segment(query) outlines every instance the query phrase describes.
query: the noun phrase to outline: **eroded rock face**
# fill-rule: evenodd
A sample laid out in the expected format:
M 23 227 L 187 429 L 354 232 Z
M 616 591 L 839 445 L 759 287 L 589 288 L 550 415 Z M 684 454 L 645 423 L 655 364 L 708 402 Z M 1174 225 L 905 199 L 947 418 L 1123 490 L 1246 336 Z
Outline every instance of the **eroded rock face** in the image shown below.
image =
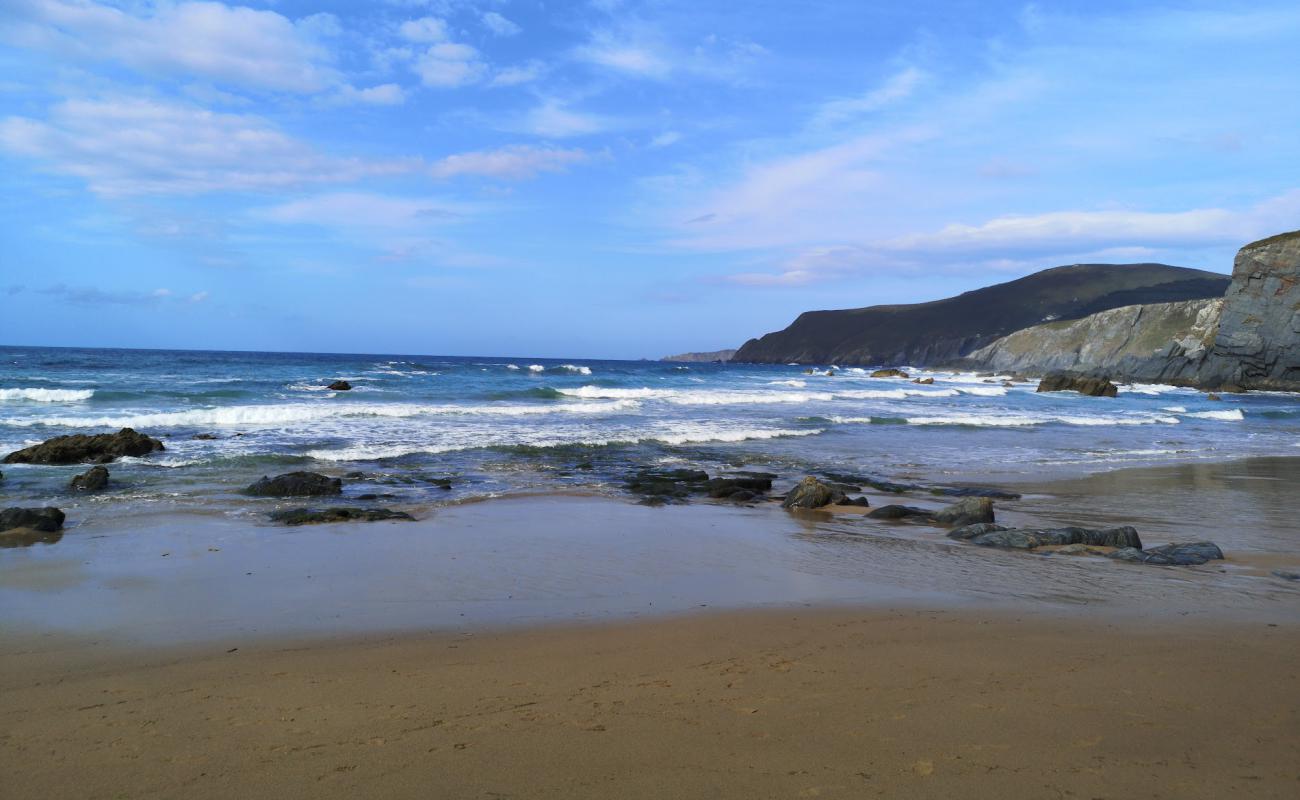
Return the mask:
M 1037 392 L 1074 391 L 1088 396 L 1103 397 L 1116 397 L 1118 393 L 1117 387 L 1106 378 L 1063 372 L 1058 372 L 1045 375 L 1037 388 Z
M 341 494 L 342 488 L 341 480 L 316 473 L 301 471 L 279 475 L 272 478 L 264 477 L 245 489 L 245 493 L 254 496 L 278 497 L 297 496 L 324 496 Z
M 103 466 L 95 466 L 83 473 L 72 478 L 69 485 L 70 489 L 78 491 L 101 491 L 107 488 L 110 475 L 108 469 Z
M 1300 230 L 1252 243 L 1242 248 L 1235 258 L 1231 284 L 1225 296 L 1217 333 L 1209 356 L 1201 369 L 1200 380 L 1204 386 L 1235 385 L 1248 389 L 1300 391 Z
M 4 458 L 3 463 L 18 463 L 60 465 L 83 463 L 109 463 L 123 456 L 141 457 L 165 449 L 161 441 L 124 427 L 118 433 L 89 435 L 77 434 L 55 437 L 44 442 L 9 454 Z

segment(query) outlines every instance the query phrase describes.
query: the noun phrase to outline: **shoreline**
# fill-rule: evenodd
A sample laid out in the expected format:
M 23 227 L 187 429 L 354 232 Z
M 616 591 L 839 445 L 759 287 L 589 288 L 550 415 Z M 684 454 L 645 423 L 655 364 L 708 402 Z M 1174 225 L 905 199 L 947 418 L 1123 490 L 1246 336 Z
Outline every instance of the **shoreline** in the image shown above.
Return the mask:
M 1035 798 L 1067 791 L 1090 797 L 1290 797 L 1300 776 L 1300 688 L 1294 668 L 1300 625 L 1172 619 L 1158 626 L 1068 619 L 1055 615 L 949 610 L 787 608 L 575 626 L 263 643 L 225 651 L 125 653 L 115 661 L 72 659 L 60 652 L 0 655 L 0 718 L 7 722 L 0 757 L 11 796 L 150 797 L 309 796 L 712 797 L 910 797 Z

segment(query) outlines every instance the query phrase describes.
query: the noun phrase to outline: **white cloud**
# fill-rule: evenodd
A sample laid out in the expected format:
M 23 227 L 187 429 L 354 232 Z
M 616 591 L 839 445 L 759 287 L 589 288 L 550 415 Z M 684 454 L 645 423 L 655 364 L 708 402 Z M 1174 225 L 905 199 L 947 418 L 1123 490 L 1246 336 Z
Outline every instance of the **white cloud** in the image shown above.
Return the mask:
M 491 86 L 500 87 L 514 86 L 535 81 L 544 73 L 545 67 L 541 62 L 534 60 L 523 64 L 505 68 L 498 70 L 489 83 Z
M 322 15 L 315 15 L 297 23 L 273 11 L 228 6 L 218 2 L 186 2 L 144 6 L 138 14 L 98 3 L 67 0 L 10 0 L 5 11 L 6 22 L 0 23 L 0 38 L 15 45 L 49 51 L 58 55 L 88 60 L 113 60 L 140 71 L 169 76 L 181 73 L 228 85 L 304 93 L 320 92 L 339 81 L 328 51 L 316 39 L 330 28 Z
M 642 77 L 664 78 L 672 71 L 673 65 L 669 57 L 661 51 L 657 44 L 608 31 L 597 31 L 588 43 L 578 48 L 575 53 L 579 59 L 620 72 Z
M 523 179 L 532 177 L 542 172 L 560 171 L 573 164 L 587 160 L 590 156 L 582 149 L 564 149 L 524 146 L 510 146 L 494 150 L 464 153 L 449 156 L 435 163 L 430 170 L 434 178 L 448 178 L 465 175 L 472 175 L 506 179 Z
M 480 80 L 486 72 L 486 66 L 480 58 L 477 50 L 469 45 L 447 42 L 431 45 L 422 55 L 416 58 L 412 67 L 425 86 L 437 88 L 454 88 L 474 83 Z
M 335 228 L 362 229 L 409 230 L 429 228 L 459 221 L 472 210 L 469 206 L 429 197 L 399 197 L 363 192 L 339 192 L 312 196 L 287 202 L 255 212 L 256 218 L 282 224 L 301 224 Z
M 892 76 L 880 86 L 858 97 L 835 99 L 824 104 L 813 120 L 813 125 L 833 125 L 866 114 L 878 111 L 909 97 L 923 81 L 925 77 L 924 73 L 913 67 L 909 67 Z
M 422 18 L 404 21 L 399 27 L 398 31 L 400 36 L 406 40 L 418 43 L 434 43 L 447 41 L 449 37 L 446 24 L 443 20 L 435 17 Z
M 387 83 L 362 89 L 358 89 L 349 85 L 342 86 L 337 96 L 338 101 L 344 103 L 358 103 L 374 105 L 400 105 L 405 101 L 406 97 L 404 90 L 398 85 L 394 83 Z
M 346 182 L 370 176 L 407 173 L 419 166 L 413 161 L 375 161 L 331 157 L 315 152 L 311 146 L 282 132 L 266 121 L 253 115 L 217 113 L 192 106 L 138 98 L 71 100 L 56 105 L 44 122 L 19 116 L 0 120 L 0 149 L 41 162 L 52 172 L 82 178 L 93 192 L 105 196 L 275 190 L 317 183 Z
M 594 134 L 607 130 L 610 126 L 609 121 L 597 115 L 569 110 L 566 105 L 555 99 L 545 99 L 525 115 L 521 127 L 522 131 L 549 138 L 564 138 Z
M 493 33 L 498 36 L 514 36 L 521 32 L 522 28 L 512 21 L 495 11 L 490 11 L 483 13 L 481 18 L 484 25 Z
M 649 146 L 653 148 L 661 148 L 670 146 L 681 140 L 682 136 L 678 131 L 666 131 L 657 135 L 650 141 Z

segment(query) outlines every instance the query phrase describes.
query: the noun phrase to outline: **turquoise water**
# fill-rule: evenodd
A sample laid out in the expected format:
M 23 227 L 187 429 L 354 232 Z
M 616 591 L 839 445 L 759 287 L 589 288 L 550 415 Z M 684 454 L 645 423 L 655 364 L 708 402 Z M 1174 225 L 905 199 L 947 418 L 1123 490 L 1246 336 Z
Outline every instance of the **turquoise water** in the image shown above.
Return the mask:
M 911 368 L 911 377 L 934 377 L 934 385 L 868 377 L 866 370 L 837 370 L 834 376 L 804 374 L 804 367 L 514 358 L 18 348 L 0 348 L 0 453 L 63 434 L 133 428 L 164 440 L 167 451 L 111 465 L 114 489 L 100 496 L 70 497 L 65 483 L 85 467 L 3 466 L 5 505 L 50 502 L 105 510 L 122 505 L 215 510 L 242 515 L 265 509 L 236 492 L 261 475 L 304 468 L 346 477 L 345 499 L 372 493 L 391 504 L 426 505 L 530 491 L 580 490 L 619 494 L 627 472 L 642 466 L 697 466 L 707 470 L 766 469 L 791 480 L 808 471 L 860 472 L 888 480 L 999 483 L 1130 466 L 1262 455 L 1300 455 L 1300 395 L 1254 393 L 1212 401 L 1192 390 L 1152 385 L 1122 386 L 1119 399 L 1036 393 L 1033 382 L 1004 386 L 1002 378 Z M 334 393 L 324 387 L 335 379 L 349 380 L 354 390 Z

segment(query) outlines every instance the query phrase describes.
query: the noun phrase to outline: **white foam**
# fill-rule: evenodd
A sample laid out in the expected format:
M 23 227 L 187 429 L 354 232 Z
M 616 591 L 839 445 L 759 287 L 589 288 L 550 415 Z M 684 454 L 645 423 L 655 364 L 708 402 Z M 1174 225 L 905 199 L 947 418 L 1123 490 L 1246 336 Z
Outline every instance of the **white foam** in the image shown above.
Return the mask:
M 805 388 L 807 384 L 806 381 L 800 380 L 795 380 L 790 380 L 769 381 L 769 385 L 779 385 L 797 388 Z
M 562 371 L 585 375 L 591 375 L 592 371 L 589 367 L 585 366 L 569 364 L 564 364 L 554 368 L 558 371 Z
M 1183 414 L 1183 413 L 1187 413 L 1186 407 L 1180 406 L 1169 406 L 1167 407 L 1162 407 L 1162 410 L 1167 412 Z
M 509 370 L 518 370 L 520 369 L 518 365 L 512 363 L 510 364 L 506 364 L 506 368 Z
M 74 427 L 134 427 L 233 425 L 238 426 L 270 426 L 309 423 L 332 419 L 358 417 L 401 418 L 446 415 L 517 417 L 556 414 L 607 414 L 633 410 L 640 405 L 634 400 L 619 400 L 605 403 L 573 403 L 538 405 L 486 405 L 478 406 L 354 403 L 299 403 L 272 405 L 246 405 L 172 412 L 115 416 L 19 418 L 0 419 L 0 424 L 28 427 L 35 425 Z
M 956 389 L 940 389 L 932 390 L 900 388 L 896 389 L 866 390 L 847 390 L 834 392 L 837 398 L 858 399 L 905 399 L 909 397 L 920 397 L 941 398 L 958 396 L 960 392 Z
M 94 394 L 94 389 L 79 390 L 69 389 L 17 388 L 15 389 L 0 389 L 0 401 L 19 400 L 42 402 L 76 402 L 90 399 Z
M 960 393 L 974 396 L 993 397 L 1006 395 L 1007 391 L 1006 387 L 978 387 L 964 386 L 958 390 Z
M 1071 415 L 952 414 L 920 417 L 906 417 L 908 424 L 921 425 L 962 425 L 984 427 L 1020 427 L 1056 423 L 1077 426 L 1104 426 L 1158 424 L 1179 424 L 1177 417 L 1152 415 L 1096 417 Z
M 533 373 L 540 373 L 545 371 L 545 367 L 543 365 L 533 364 L 528 366 L 528 370 Z
M 1228 421 L 1239 421 L 1244 420 L 1244 414 L 1242 410 L 1238 409 L 1232 409 L 1228 410 L 1220 410 L 1188 413 L 1184 416 L 1202 419 L 1206 419 Z
M 731 443 L 787 437 L 813 436 L 822 433 L 822 429 L 781 429 L 721 428 L 704 424 L 674 425 L 672 431 L 617 431 L 605 436 L 593 436 L 581 434 L 570 436 L 512 436 L 495 439 L 474 436 L 458 442 L 443 440 L 436 444 L 357 445 L 336 449 L 319 449 L 308 451 L 305 455 L 319 460 L 332 461 L 356 461 L 393 458 L 417 454 L 435 454 L 494 446 L 527 446 L 543 448 L 570 446 L 601 446 L 655 442 L 673 445 L 720 442 Z

